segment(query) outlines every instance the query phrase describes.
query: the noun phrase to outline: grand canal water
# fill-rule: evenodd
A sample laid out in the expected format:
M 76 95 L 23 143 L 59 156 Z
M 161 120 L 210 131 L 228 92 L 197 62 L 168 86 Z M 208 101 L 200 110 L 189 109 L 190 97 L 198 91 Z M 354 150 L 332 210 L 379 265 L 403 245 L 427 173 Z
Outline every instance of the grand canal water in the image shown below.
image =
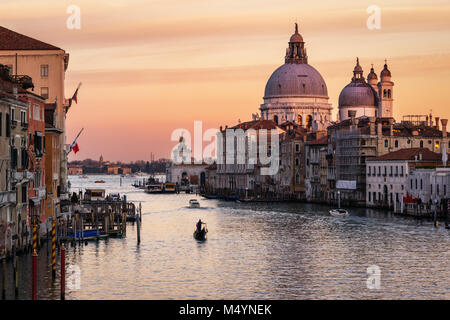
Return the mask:
M 351 209 L 351 216 L 342 220 L 329 215 L 327 206 L 307 204 L 247 204 L 200 199 L 201 208 L 194 209 L 188 208 L 188 201 L 194 195 L 150 195 L 132 187 L 133 178 L 123 178 L 121 187 L 119 176 L 91 176 L 87 179 L 71 176 L 72 192 L 87 187 L 100 187 L 94 180 L 103 179 L 107 183 L 100 186 L 109 192 L 119 192 L 129 200 L 142 203 L 143 215 L 141 243 L 137 246 L 135 225 L 128 224 L 126 239 L 110 239 L 67 250 L 67 266 L 80 269 L 80 288 L 68 290 L 66 299 L 450 299 L 450 232 L 442 227 L 435 229 L 431 221 L 421 221 L 372 210 Z M 44 245 L 39 254 L 39 299 L 59 299 L 59 279 L 52 283 L 47 249 Z M 30 272 L 31 260 L 29 256 L 23 256 L 18 260 L 21 280 L 19 299 L 30 299 Z M 381 289 L 367 289 L 367 267 L 377 265 L 381 271 Z M 196 242 L 192 236 L 195 223 L 200 218 L 208 223 L 209 237 L 205 243 Z M 7 264 L 8 290 L 7 299 L 13 299 L 12 264 Z

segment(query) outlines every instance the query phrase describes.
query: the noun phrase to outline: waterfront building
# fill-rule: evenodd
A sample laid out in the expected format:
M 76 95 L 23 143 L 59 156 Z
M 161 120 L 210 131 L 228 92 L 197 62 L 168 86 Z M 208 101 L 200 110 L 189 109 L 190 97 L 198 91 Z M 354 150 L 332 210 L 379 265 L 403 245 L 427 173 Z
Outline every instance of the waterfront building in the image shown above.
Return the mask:
M 327 163 L 326 156 L 328 153 L 328 140 L 327 132 L 318 132 L 314 135 L 318 138 L 307 142 L 306 141 L 305 150 L 306 163 L 305 170 L 306 199 L 309 201 L 321 201 L 327 199 Z
M 45 104 L 45 147 L 46 155 L 45 170 L 46 200 L 45 199 L 46 216 L 58 218 L 61 213 L 61 197 L 60 199 L 61 191 L 61 187 L 59 178 L 60 176 L 60 163 L 61 159 L 60 154 L 60 137 L 63 133 L 63 131 L 57 127 L 57 119 L 56 115 L 57 105 L 54 103 L 50 104 Z
M 295 24 L 295 33 L 290 37 L 289 46 L 286 51 L 285 64 L 276 69 L 270 77 L 266 85 L 263 99 L 264 103 L 260 105 L 261 118 L 264 120 L 273 120 L 277 125 L 289 121 L 293 121 L 302 127 L 311 130 L 325 130 L 331 121 L 331 113 L 332 107 L 329 101 L 328 93 L 326 84 L 322 76 L 315 68 L 308 64 L 308 59 L 307 52 L 303 38 L 299 33 L 297 24 Z
M 8 68 L 0 64 L 0 90 L 1 100 L 0 104 L 3 104 L 1 118 L 5 117 L 5 123 L 2 118 L 0 131 L 5 130 L 5 139 L 1 140 L 2 158 L 2 174 L 5 174 L 5 179 L 2 184 L 2 206 L 1 210 L 0 223 L 3 227 L 1 233 L 2 239 L 5 239 L 3 253 L 8 254 L 14 246 L 18 247 L 24 244 L 23 233 L 27 230 L 28 220 L 28 184 L 33 175 L 28 170 L 27 138 L 28 120 L 28 107 L 27 103 L 19 99 L 19 95 L 32 85 L 30 77 L 12 77 Z M 15 197 L 10 194 L 15 192 Z
M 272 197 L 276 194 L 279 186 L 279 175 L 262 174 L 263 168 L 268 168 L 271 164 L 266 164 L 261 160 L 261 156 L 265 156 L 268 158 L 272 157 L 271 148 L 272 143 L 271 136 L 271 130 L 276 130 L 278 136 L 286 132 L 273 121 L 259 119 L 240 123 L 232 127 L 220 128 L 219 136 L 221 135 L 218 145 L 218 153 L 217 157 L 223 160 L 217 163 L 217 169 L 216 173 L 217 177 L 214 188 L 219 194 L 231 195 L 243 197 L 254 196 Z M 259 145 L 263 134 L 267 134 L 266 138 L 267 146 L 263 146 Z M 254 159 L 248 152 L 251 147 L 258 148 Z M 279 154 L 275 155 L 272 161 L 276 161 L 279 169 Z M 242 150 L 238 150 L 236 146 L 241 143 Z M 226 149 L 230 145 L 234 145 L 233 149 Z M 228 137 L 227 132 L 231 133 Z
M 195 186 L 204 187 L 206 183 L 206 168 L 210 165 L 203 161 L 199 161 L 193 158 L 191 150 L 185 142 L 185 138 L 180 137 L 178 146 L 173 150 L 173 154 L 172 156 L 173 162 L 166 164 L 166 181 L 177 184 L 179 186 L 184 188 L 192 185 Z
M 279 126 L 286 131 L 280 137 L 280 160 L 279 177 L 278 179 L 280 188 L 277 193 L 283 197 L 290 199 L 305 199 L 305 179 L 304 175 L 305 169 L 305 142 L 307 138 L 307 130 L 294 122 L 288 121 Z
M 386 62 L 380 74 L 381 81 L 377 83 L 377 77 L 372 67 L 366 84 L 363 74 L 358 58 L 353 73 L 352 82 L 343 89 L 339 98 L 339 122 L 328 127 L 329 143 L 329 153 L 327 157 L 329 166 L 328 177 L 330 188 L 329 198 L 335 201 L 339 190 L 344 204 L 365 205 L 366 201 L 366 159 L 379 156 L 398 150 L 408 148 L 426 148 L 434 152 L 441 153 L 443 146 L 450 147 L 447 132 L 447 119 L 441 119 L 442 131 L 439 126 L 439 118 L 433 123 L 431 114 L 427 116 L 415 115 L 405 116 L 399 124 L 392 118 L 393 106 L 393 83 L 391 79 L 391 74 Z
M 434 207 L 437 206 L 437 211 L 448 212 L 448 204 L 450 201 L 450 167 L 442 164 L 442 162 L 436 165 L 417 166 L 410 172 L 406 186 L 408 192 L 413 200 L 411 204 L 406 208 L 408 212 L 417 214 L 418 208 L 417 204 L 419 200 L 422 205 L 419 209 L 429 213 L 434 213 Z
M 45 99 L 40 96 L 29 91 L 23 90 L 19 95 L 19 99 L 25 102 L 28 107 L 27 123 L 24 123 L 23 126 L 28 128 L 27 151 L 28 169 L 32 176 L 29 181 L 28 185 L 29 209 L 29 217 L 32 221 L 36 221 L 40 226 L 39 231 L 43 234 L 50 230 L 52 216 L 47 216 L 45 208 L 46 189 L 45 184 L 45 146 L 44 142 L 45 136 Z
M 83 170 L 81 166 L 69 165 L 68 168 L 68 175 L 81 175 L 83 174 Z
M 366 172 L 367 176 L 366 181 L 366 206 L 371 207 L 382 207 L 392 209 L 396 212 L 403 212 L 404 205 L 403 204 L 408 194 L 415 197 L 422 197 L 421 193 L 427 189 L 424 179 L 415 179 L 410 177 L 416 168 L 434 166 L 442 164 L 442 155 L 431 151 L 425 148 L 410 148 L 408 149 L 402 149 L 376 157 L 367 160 Z
M 33 80 L 35 91 L 46 100 L 46 103 L 52 103 L 56 105 L 54 127 L 63 132 L 58 137 L 58 149 L 60 153 L 60 159 L 58 162 L 60 166 L 58 181 L 59 189 L 63 198 L 68 198 L 67 181 L 67 156 L 68 148 L 65 147 L 65 122 L 66 112 L 69 105 L 69 100 L 65 99 L 64 90 L 64 85 L 65 73 L 68 67 L 69 61 L 69 54 L 62 49 L 57 47 L 18 33 L 0 26 L 0 63 L 8 66 L 12 73 L 13 77 L 19 77 L 18 75 L 29 75 Z

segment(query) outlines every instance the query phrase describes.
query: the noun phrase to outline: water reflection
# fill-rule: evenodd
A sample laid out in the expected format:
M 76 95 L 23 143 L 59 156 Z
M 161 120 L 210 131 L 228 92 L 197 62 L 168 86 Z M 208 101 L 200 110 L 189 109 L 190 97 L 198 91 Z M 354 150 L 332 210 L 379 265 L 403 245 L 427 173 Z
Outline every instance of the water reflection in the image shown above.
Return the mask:
M 310 204 L 248 204 L 200 199 L 201 207 L 193 209 L 186 207 L 193 195 L 149 195 L 131 187 L 132 179 L 124 179 L 121 188 L 119 177 L 103 177 L 107 191 L 125 193 L 129 200 L 141 202 L 144 213 L 141 236 L 141 244 L 137 245 L 135 225 L 129 224 L 126 239 L 111 239 L 90 243 L 86 246 L 69 247 L 67 251 L 67 265 L 78 265 L 81 270 L 81 289 L 67 292 L 66 299 L 320 299 L 397 299 L 450 298 L 450 268 L 448 262 L 449 232 L 443 228 L 434 229 L 431 222 L 400 217 L 372 210 L 352 209 L 350 218 L 338 219 L 328 215 L 328 207 Z M 39 257 L 39 297 L 43 299 L 59 299 L 59 276 L 52 285 L 48 253 L 44 246 Z M 381 290 L 370 290 L 366 288 L 367 268 L 370 264 L 381 267 Z M 208 240 L 203 243 L 195 241 L 192 236 L 196 221 L 200 218 L 208 223 Z M 83 180 L 75 177 L 71 181 L 74 190 L 91 186 L 98 177 Z M 21 280 L 30 274 L 31 258 L 27 256 L 20 259 Z M 19 298 L 30 298 L 30 285 L 22 285 Z M 8 275 L 12 275 L 12 266 L 8 264 Z M 8 298 L 13 298 L 13 291 L 8 290 Z M 12 281 L 8 280 L 8 286 L 12 289 Z

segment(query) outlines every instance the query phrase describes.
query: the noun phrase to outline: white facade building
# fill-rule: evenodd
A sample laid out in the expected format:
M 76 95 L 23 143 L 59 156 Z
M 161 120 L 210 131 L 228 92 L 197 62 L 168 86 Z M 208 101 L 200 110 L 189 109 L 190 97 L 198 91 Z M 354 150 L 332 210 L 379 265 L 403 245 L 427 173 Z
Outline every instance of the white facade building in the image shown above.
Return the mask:
M 403 199 L 409 195 L 415 198 L 421 198 L 423 203 L 430 199 L 423 196 L 423 192 L 426 192 L 426 184 L 430 185 L 424 177 L 418 179 L 411 176 L 412 172 L 421 172 L 426 169 L 414 169 L 423 166 L 435 166 L 441 163 L 441 155 L 433 152 L 425 148 L 411 148 L 409 149 L 403 149 L 393 152 L 371 159 L 367 160 L 366 171 L 366 205 L 370 207 L 387 207 L 392 209 L 396 212 L 403 212 Z M 441 190 L 448 189 L 448 187 L 440 186 Z

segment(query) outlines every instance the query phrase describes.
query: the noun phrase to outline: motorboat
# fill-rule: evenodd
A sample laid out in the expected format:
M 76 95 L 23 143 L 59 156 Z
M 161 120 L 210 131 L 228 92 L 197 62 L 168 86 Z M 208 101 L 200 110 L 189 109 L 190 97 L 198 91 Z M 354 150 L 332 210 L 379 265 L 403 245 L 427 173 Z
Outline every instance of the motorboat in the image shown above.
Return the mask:
M 95 183 L 105 183 L 105 181 L 103 180 L 99 180 L 95 181 Z
M 205 226 L 205 228 L 201 229 L 201 231 L 199 231 L 196 229 L 193 234 L 193 236 L 196 240 L 201 241 L 205 241 L 207 238 L 206 234 L 207 236 L 208 231 Z
M 191 199 L 190 201 L 189 199 L 189 204 L 191 208 L 196 208 L 200 207 L 200 205 L 198 201 L 196 200 L 198 199 Z
M 150 184 L 146 186 L 145 192 L 148 193 L 152 194 L 161 193 L 163 192 L 163 186 L 160 184 Z
M 174 193 L 176 192 L 176 188 L 175 184 L 171 183 L 165 183 L 164 186 L 164 193 Z
M 340 218 L 344 217 L 348 217 L 349 215 L 348 211 L 344 209 L 340 208 L 338 209 L 333 209 L 329 211 L 330 214 L 335 217 L 340 217 Z
M 340 203 L 340 193 L 338 190 L 338 207 L 337 209 L 333 209 L 328 212 L 332 215 L 332 216 L 341 218 L 350 216 L 347 210 L 341 208 Z

